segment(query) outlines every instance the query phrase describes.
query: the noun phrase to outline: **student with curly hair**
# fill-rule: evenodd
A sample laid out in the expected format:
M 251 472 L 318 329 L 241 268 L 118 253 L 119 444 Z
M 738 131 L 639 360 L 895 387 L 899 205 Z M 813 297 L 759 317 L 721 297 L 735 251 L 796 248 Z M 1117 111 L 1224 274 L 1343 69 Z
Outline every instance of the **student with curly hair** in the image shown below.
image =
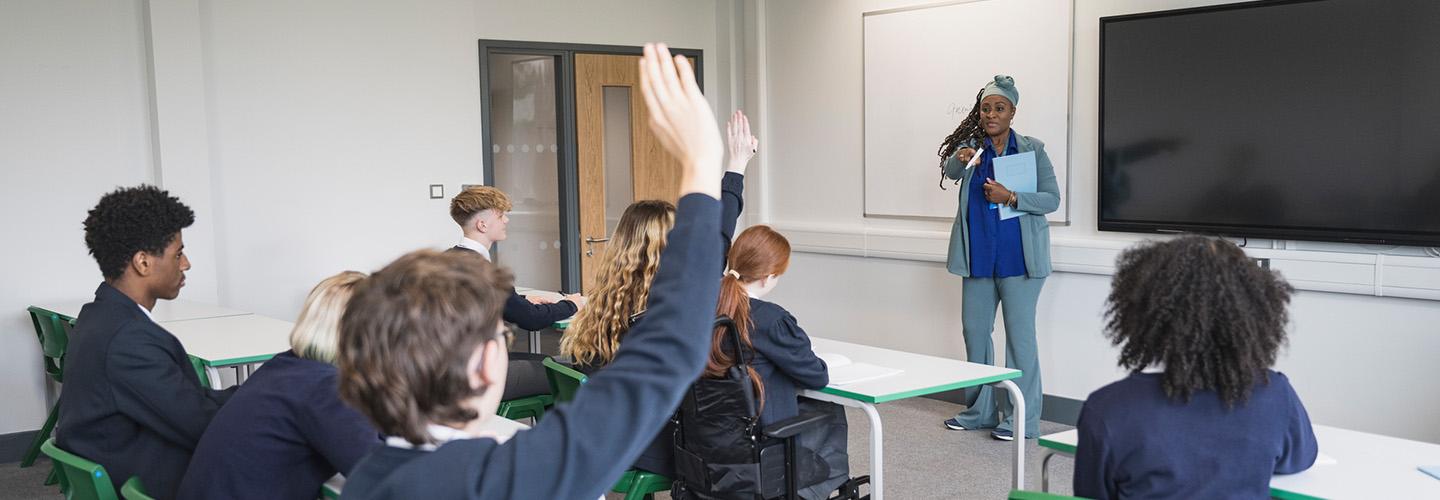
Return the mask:
M 65 385 L 60 397 L 56 442 L 59 447 L 105 466 L 117 488 L 132 475 L 140 475 L 148 491 L 156 498 L 173 498 L 196 446 L 213 417 L 234 391 L 215 391 L 202 387 L 181 343 L 151 318 L 150 313 L 157 301 L 177 298 L 191 264 L 183 251 L 182 230 L 194 222 L 193 210 L 155 186 L 122 188 L 103 196 L 84 222 L 85 241 L 105 280 L 95 291 L 95 300 L 81 308 L 67 350 Z
M 1132 371 L 1128 377 L 1095 391 L 1087 398 L 1078 421 L 1079 436 L 1074 477 L 1074 493 L 1089 498 L 1268 498 L 1271 475 L 1301 472 L 1312 465 L 1317 455 L 1317 444 L 1306 410 L 1285 375 L 1270 369 L 1286 339 L 1287 307 L 1293 288 L 1275 273 L 1253 264 L 1237 246 L 1221 239 L 1189 235 L 1165 242 L 1146 242 L 1121 254 L 1107 304 L 1106 334 L 1121 350 L 1119 365 Z
M 652 282 L 660 265 L 660 257 L 667 245 L 667 236 L 675 222 L 675 205 L 663 200 L 640 200 L 625 209 L 601 258 L 591 296 L 593 302 L 578 314 L 562 337 L 559 352 L 573 361 L 576 369 L 591 374 L 613 361 L 623 338 L 633 322 L 644 314 Z M 758 149 L 758 140 L 751 134 L 748 119 L 743 112 L 736 110 L 727 124 L 728 160 L 721 186 L 722 218 L 720 229 L 722 249 L 728 248 L 743 206 L 744 171 Z M 668 423 L 634 465 L 639 469 L 673 477 L 673 454 L 670 427 Z

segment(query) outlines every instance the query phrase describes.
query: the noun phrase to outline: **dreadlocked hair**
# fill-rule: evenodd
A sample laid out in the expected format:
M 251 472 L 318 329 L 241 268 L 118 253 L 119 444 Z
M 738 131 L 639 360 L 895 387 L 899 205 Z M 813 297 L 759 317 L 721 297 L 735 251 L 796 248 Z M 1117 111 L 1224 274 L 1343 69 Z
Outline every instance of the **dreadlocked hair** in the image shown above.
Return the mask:
M 945 189 L 944 162 L 965 144 L 981 140 L 985 137 L 984 130 L 980 122 L 980 103 L 984 88 L 976 93 L 975 102 L 970 111 L 954 131 L 945 138 L 937 151 L 941 173 L 940 188 Z M 956 180 L 957 185 L 960 180 Z
M 1268 369 L 1274 364 L 1279 348 L 1286 343 L 1287 308 L 1293 289 L 1280 275 L 1253 263 L 1237 246 L 1223 239 L 1190 235 L 1163 242 L 1145 242 L 1121 253 L 1109 296 L 1106 302 L 1106 335 L 1114 345 L 1122 346 L 1118 364 L 1132 371 L 1163 364 L 1162 389 L 1170 399 L 1186 403 L 1195 391 L 1214 390 L 1227 408 L 1246 401 L 1256 383 L 1268 383 Z
M 601 257 L 588 304 L 581 310 L 563 334 L 560 345 L 560 353 L 570 357 L 578 364 L 597 367 L 606 365 L 613 361 L 624 333 L 628 331 L 633 316 L 645 311 L 650 286 L 659 266 L 660 256 L 667 244 L 667 234 L 674 224 L 676 207 L 666 200 L 642 200 L 633 203 L 624 211 Z

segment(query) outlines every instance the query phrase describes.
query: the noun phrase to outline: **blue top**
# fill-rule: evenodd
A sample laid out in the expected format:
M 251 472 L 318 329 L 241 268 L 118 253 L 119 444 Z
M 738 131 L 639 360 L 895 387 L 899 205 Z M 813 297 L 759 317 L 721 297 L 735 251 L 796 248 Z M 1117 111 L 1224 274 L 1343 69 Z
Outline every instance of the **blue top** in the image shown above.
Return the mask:
M 1161 387 L 1161 373 L 1136 373 L 1093 392 L 1083 405 L 1077 426 L 1079 435 L 1073 484 L 1075 495 L 1096 499 L 1133 498 L 1268 498 L 1271 475 L 1295 473 L 1311 467 L 1319 449 L 1306 411 L 1284 374 L 1268 370 L 1269 383 L 1258 382 L 1248 400 L 1227 410 L 1214 391 L 1194 392 L 1188 404 L 1168 400 Z
M 82 307 L 70 336 L 64 364 L 64 386 L 59 399 L 58 424 L 55 431 L 56 446 L 105 466 L 116 489 L 133 475 L 142 476 L 147 491 L 157 499 L 173 499 L 195 447 L 216 414 L 234 392 L 233 388 L 218 392 L 202 386 L 184 348 L 174 336 L 151 320 L 131 298 L 104 282 L 95 291 L 95 301 Z
M 380 435 L 363 415 L 343 403 L 338 396 L 338 369 L 329 363 L 297 357 L 289 350 L 266 362 L 241 387 L 231 401 L 219 411 L 201 439 L 179 489 L 178 498 L 235 499 L 283 499 L 312 500 L 317 498 L 322 484 L 336 473 L 349 473 L 362 456 L 381 442 Z
M 342 498 L 374 499 L 385 498 L 588 499 L 600 497 L 634 461 L 657 430 L 667 420 L 691 382 L 699 377 L 708 357 L 721 271 L 720 201 L 701 194 L 691 194 L 679 199 L 675 222 L 651 288 L 646 314 L 630 328 L 613 361 L 589 379 L 570 402 L 557 404 L 532 430 L 522 431 L 501 445 L 489 437 L 449 441 L 433 451 L 382 446 L 365 457 L 348 476 Z
M 1027 275 L 1021 238 L 1020 217 L 1001 220 L 998 206 L 986 200 L 984 190 L 986 180 L 995 178 L 993 160 L 996 156 L 987 140 L 979 164 L 975 167 L 972 179 L 966 187 L 969 191 L 967 217 L 969 236 L 970 277 L 983 278 L 1001 278 Z M 1018 154 L 1016 133 L 1009 134 L 1005 155 Z
M 764 404 L 760 419 L 761 427 L 799 415 L 798 395 L 801 389 L 822 389 L 829 383 L 828 370 L 825 362 L 817 357 L 812 349 L 810 339 L 791 314 L 779 305 L 751 297 L 749 301 L 752 330 L 749 336 L 756 353 L 750 362 L 764 383 Z
M 1018 217 L 1021 231 L 1021 245 L 1027 277 L 1032 278 L 1046 277 L 1051 273 L 1049 224 L 1045 215 L 1058 209 L 1060 202 L 1059 187 L 1052 163 L 1045 151 L 1043 142 L 1033 137 L 1025 136 L 1012 128 L 1017 153 L 1035 152 L 1036 158 L 1037 192 L 1016 192 L 1017 210 L 1024 213 Z M 950 273 L 965 277 L 971 276 L 968 214 L 972 180 L 977 176 L 970 175 L 964 164 L 951 155 L 942 164 L 945 177 L 960 181 L 959 200 L 947 251 L 947 269 Z M 967 142 L 964 147 L 974 147 L 976 142 Z

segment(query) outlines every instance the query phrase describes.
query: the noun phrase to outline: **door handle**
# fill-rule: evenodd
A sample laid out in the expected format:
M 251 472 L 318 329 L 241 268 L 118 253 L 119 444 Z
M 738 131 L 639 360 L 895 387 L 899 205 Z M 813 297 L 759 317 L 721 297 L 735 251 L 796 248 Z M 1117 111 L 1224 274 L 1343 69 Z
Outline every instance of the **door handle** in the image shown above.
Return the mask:
M 586 246 L 586 250 L 585 255 L 588 257 L 593 257 L 593 243 L 601 243 L 608 242 L 610 238 L 599 238 L 587 237 L 585 240 Z

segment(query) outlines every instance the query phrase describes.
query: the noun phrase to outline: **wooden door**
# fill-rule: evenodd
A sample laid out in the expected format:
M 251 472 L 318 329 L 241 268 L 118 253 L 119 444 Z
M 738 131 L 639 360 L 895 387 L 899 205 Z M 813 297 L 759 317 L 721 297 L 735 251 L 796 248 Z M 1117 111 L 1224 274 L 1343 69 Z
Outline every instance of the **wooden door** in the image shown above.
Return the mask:
M 679 161 L 666 152 L 649 129 L 646 105 L 640 93 L 638 55 L 575 54 L 575 65 L 579 198 L 582 292 L 590 293 L 595 280 L 594 274 L 614 226 L 626 206 L 635 200 L 658 199 L 676 202 L 679 182 Z

